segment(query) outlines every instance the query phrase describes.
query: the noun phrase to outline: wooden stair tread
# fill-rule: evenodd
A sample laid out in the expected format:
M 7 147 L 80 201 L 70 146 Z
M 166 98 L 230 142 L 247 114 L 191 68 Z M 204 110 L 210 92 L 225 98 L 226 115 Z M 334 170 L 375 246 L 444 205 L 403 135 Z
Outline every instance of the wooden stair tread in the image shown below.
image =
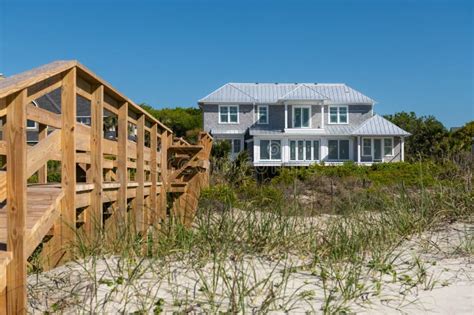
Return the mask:
M 27 187 L 27 206 L 26 229 L 27 236 L 32 236 L 29 234 L 35 234 L 35 238 L 41 238 L 45 235 L 36 235 L 39 233 L 43 234 L 42 231 L 50 229 L 50 226 L 42 226 L 43 224 L 52 225 L 54 220 L 59 214 L 54 211 L 57 207 L 61 197 L 62 197 L 62 191 L 59 186 L 45 185 L 35 185 Z M 0 209 L 0 244 L 7 244 L 7 209 L 5 204 Z M 38 241 L 32 240 L 28 247 L 36 247 Z

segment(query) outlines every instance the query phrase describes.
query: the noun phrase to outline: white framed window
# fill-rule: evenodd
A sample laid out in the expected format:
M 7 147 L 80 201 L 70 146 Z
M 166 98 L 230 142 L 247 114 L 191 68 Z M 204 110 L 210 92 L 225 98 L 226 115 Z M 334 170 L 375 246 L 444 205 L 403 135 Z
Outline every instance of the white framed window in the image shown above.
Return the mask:
M 257 124 L 268 124 L 269 120 L 269 109 L 268 105 L 258 105 L 257 108 Z
M 260 140 L 260 160 L 281 160 L 281 141 L 279 140 L 262 140 L 264 139 Z
M 89 116 L 77 116 L 76 118 L 77 122 L 78 122 L 85 125 L 91 126 L 91 117 Z
M 319 155 L 320 149 L 320 144 L 319 140 L 289 140 L 290 154 L 290 161 L 316 161 L 320 159 Z
M 219 105 L 219 123 L 222 124 L 238 124 L 239 122 L 239 106 L 237 105 Z
M 349 140 L 328 140 L 328 159 L 331 160 L 336 161 L 341 160 L 339 161 L 349 160 L 350 156 L 349 149 L 350 151 L 350 147 Z
M 347 124 L 349 121 L 349 117 L 348 106 L 346 105 L 340 105 L 338 106 L 329 106 L 328 121 L 329 124 Z
M 318 140 L 314 140 L 313 143 L 313 160 L 318 161 L 320 160 L 320 141 Z
M 292 114 L 293 120 L 293 128 L 311 128 L 311 106 L 293 106 Z
M 381 161 L 383 158 L 383 156 L 393 156 L 393 138 L 372 137 L 374 138 L 362 138 L 362 156 L 367 157 L 371 157 L 375 161 Z
M 387 156 L 393 156 L 393 138 L 384 138 L 384 155 Z
M 363 138 L 362 141 L 363 148 L 362 153 L 363 156 L 372 156 L 372 139 L 368 138 Z
M 27 128 L 27 130 L 38 130 L 38 123 L 34 121 L 30 120 L 27 120 L 26 126 Z

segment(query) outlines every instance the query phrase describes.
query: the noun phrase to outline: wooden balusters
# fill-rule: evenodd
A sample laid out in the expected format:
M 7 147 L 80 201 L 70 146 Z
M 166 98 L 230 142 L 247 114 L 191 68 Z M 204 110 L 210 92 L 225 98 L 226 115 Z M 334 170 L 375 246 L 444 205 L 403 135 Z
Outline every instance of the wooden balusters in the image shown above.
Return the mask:
M 150 205 L 151 203 L 150 209 L 151 215 L 149 219 L 151 224 L 158 222 L 158 218 L 157 209 L 158 209 L 157 202 L 157 184 L 158 180 L 157 171 L 158 173 L 157 166 L 157 146 L 158 138 L 157 140 L 158 135 L 157 130 L 158 127 L 156 123 L 154 123 L 151 128 L 150 136 L 151 140 L 150 147 L 151 147 L 150 166 L 150 178 L 151 182 L 150 195 Z
M 27 294 L 26 290 L 27 272 L 26 264 L 27 260 L 26 249 L 26 228 L 27 200 L 26 191 L 27 187 L 26 164 L 27 145 L 26 142 L 26 112 L 27 90 L 24 89 L 7 97 L 7 116 L 6 131 L 7 153 L 7 174 L 6 178 L 7 194 L 7 231 L 8 229 L 7 249 L 13 253 L 13 257 L 7 268 L 7 306 L 8 314 L 26 314 Z
M 61 150 L 62 154 L 61 165 L 61 183 L 64 194 L 61 210 L 62 223 L 61 226 L 61 238 L 62 248 L 65 249 L 73 245 L 76 238 L 76 210 L 75 206 L 76 188 L 76 139 L 75 135 L 76 117 L 76 68 L 72 68 L 66 72 L 63 78 L 62 92 L 61 97 L 61 119 L 62 123 L 61 134 Z M 70 259 L 73 255 L 71 250 L 65 251 L 64 260 Z
M 117 172 L 118 181 L 120 185 L 118 193 L 117 201 L 118 213 L 114 213 L 114 219 L 118 226 L 125 224 L 127 216 L 127 196 L 128 190 L 127 188 L 129 179 L 127 163 L 128 161 L 128 103 L 126 102 L 120 106 L 118 116 L 118 154 L 117 159 L 118 163 Z
M 146 216 L 147 210 L 145 205 L 144 196 L 144 185 L 145 181 L 144 164 L 144 148 L 145 144 L 144 140 L 145 134 L 145 115 L 140 115 L 137 121 L 137 141 L 136 145 L 137 155 L 136 181 L 138 185 L 136 191 L 135 210 L 135 216 L 136 232 L 144 232 L 146 228 Z
M 90 196 L 91 203 L 88 212 L 89 212 L 85 222 L 86 232 L 92 242 L 93 241 L 97 240 L 100 235 L 100 232 L 103 226 L 102 214 L 103 210 L 102 201 L 103 169 L 102 167 L 103 153 L 102 145 L 103 141 L 103 128 L 104 94 L 104 89 L 103 85 L 99 85 L 92 93 L 91 110 L 91 127 L 90 144 L 91 150 L 90 154 L 91 158 L 91 166 L 90 170 L 91 180 L 94 186 Z
M 41 167 L 38 171 L 38 183 L 42 184 L 46 184 L 47 182 L 47 163 Z M 42 124 L 38 124 L 38 140 L 39 142 L 45 139 L 48 135 L 47 133 L 48 129 L 46 125 Z

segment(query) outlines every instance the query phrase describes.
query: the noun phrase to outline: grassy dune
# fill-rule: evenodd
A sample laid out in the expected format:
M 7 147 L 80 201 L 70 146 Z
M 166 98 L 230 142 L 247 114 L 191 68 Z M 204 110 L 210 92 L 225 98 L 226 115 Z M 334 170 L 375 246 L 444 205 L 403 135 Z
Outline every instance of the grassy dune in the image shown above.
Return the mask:
M 172 311 L 198 313 L 232 312 L 240 313 L 295 312 L 319 313 L 428 310 L 425 294 L 460 284 L 470 290 L 474 287 L 472 259 L 474 255 L 474 195 L 471 189 L 472 167 L 470 163 L 441 165 L 429 163 L 407 164 L 361 168 L 352 166 L 283 170 L 273 178 L 257 183 L 251 169 L 239 159 L 236 163 L 221 161 L 215 164 L 211 187 L 202 196 L 193 229 L 186 229 L 172 221 L 156 230 L 146 239 L 137 237 L 129 230 L 120 231 L 121 237 L 105 239 L 92 245 L 83 240 L 77 244 L 78 257 L 76 261 L 48 272 L 38 270 L 30 275 L 30 310 L 39 314 L 46 312 L 97 312 L 158 313 Z

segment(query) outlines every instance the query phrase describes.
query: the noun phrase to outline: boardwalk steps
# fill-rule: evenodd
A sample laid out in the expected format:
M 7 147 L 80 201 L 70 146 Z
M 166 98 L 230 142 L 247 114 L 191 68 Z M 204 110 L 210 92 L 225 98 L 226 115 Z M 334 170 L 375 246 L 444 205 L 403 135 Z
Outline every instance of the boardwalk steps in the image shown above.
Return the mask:
M 92 240 L 100 234 L 114 233 L 112 226 L 130 223 L 124 214 L 132 216 L 137 232 L 146 234 L 151 226 L 159 226 L 171 216 L 189 227 L 192 222 L 202 188 L 208 185 L 209 165 L 212 137 L 203 132 L 194 146 L 181 138 L 174 138 L 172 131 L 77 61 L 61 61 L 49 64 L 0 81 L 0 117 L 1 123 L 0 156 L 0 314 L 25 314 L 27 309 L 26 274 L 27 259 L 34 252 L 40 256 L 44 270 L 73 259 L 73 253 L 68 250 L 75 242 L 78 230 Z M 57 89 L 61 89 L 60 113 L 38 106 L 37 100 Z M 77 102 L 79 98 L 88 100 L 91 114 L 91 125 L 86 125 L 76 122 Z M 35 145 L 27 144 L 26 120 L 37 122 L 39 141 Z M 60 173 L 60 182 L 48 183 L 48 164 L 54 160 Z M 106 131 L 113 127 L 116 132 L 114 137 L 104 137 Z M 105 119 L 113 118 L 114 126 L 105 126 Z M 35 175 L 37 184 L 26 183 Z

